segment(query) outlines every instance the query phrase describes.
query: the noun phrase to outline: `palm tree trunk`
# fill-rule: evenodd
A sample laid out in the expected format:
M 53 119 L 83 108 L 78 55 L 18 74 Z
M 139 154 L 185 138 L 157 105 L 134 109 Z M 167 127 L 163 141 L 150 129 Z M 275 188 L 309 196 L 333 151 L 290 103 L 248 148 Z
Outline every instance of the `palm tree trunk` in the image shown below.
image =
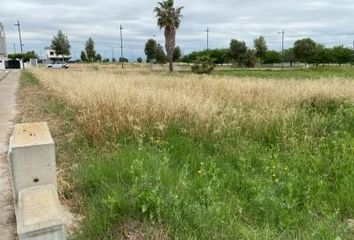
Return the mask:
M 175 45 L 175 39 L 176 31 L 174 27 L 170 28 L 171 27 L 166 27 L 165 30 L 165 41 L 166 39 L 165 47 L 168 55 L 169 63 L 169 72 L 172 73 L 173 71 L 173 53 Z
M 169 55 L 169 71 L 171 74 L 174 70 L 173 69 L 173 52 L 172 54 L 170 53 L 169 52 L 170 57 Z

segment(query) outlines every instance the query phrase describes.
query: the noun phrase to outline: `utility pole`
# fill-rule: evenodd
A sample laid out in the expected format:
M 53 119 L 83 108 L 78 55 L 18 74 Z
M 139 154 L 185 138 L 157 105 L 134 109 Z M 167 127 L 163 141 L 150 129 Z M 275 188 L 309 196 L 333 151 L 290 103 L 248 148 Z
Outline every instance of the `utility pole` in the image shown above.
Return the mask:
M 209 52 L 209 31 L 210 33 L 209 28 L 208 26 L 207 29 L 205 31 L 207 34 L 207 52 Z
M 111 51 L 112 57 L 111 55 L 111 60 L 113 63 L 114 55 L 114 46 L 111 46 Z
M 13 43 L 14 54 L 16 54 L 16 45 L 17 44 Z
M 282 38 L 281 51 L 281 60 L 282 58 L 281 69 L 285 68 L 284 67 L 284 42 L 285 34 L 285 30 L 280 31 L 282 32 L 277 32 L 281 34 L 282 34 Z
M 17 25 L 18 30 L 20 45 L 21 53 L 21 57 L 23 68 L 24 70 L 25 68 L 23 56 L 23 47 L 24 45 L 22 43 L 21 31 L 19 19 L 15 25 L 16 27 Z
M 122 70 L 124 68 L 124 64 L 123 53 L 123 37 L 122 30 L 125 29 L 121 26 L 123 25 L 120 25 L 120 31 L 121 45 L 121 56 Z

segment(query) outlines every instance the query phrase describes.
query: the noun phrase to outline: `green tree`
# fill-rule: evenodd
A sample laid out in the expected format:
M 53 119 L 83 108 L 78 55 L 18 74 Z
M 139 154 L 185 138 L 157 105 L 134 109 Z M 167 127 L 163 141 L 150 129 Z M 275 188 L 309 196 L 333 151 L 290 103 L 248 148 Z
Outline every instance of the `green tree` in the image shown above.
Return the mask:
M 337 62 L 336 61 L 334 54 L 333 48 L 325 48 L 318 50 L 318 53 L 319 63 L 325 64 L 329 64 Z
M 93 62 L 94 61 L 96 56 L 95 45 L 94 41 L 91 37 L 86 41 L 85 45 L 85 49 L 86 55 L 89 61 Z
M 273 50 L 269 50 L 265 52 L 263 63 L 266 64 L 276 64 L 281 62 L 281 54 L 278 52 Z
M 18 53 L 14 54 L 8 54 L 8 58 L 13 60 L 18 59 L 23 59 L 25 61 L 29 61 L 30 59 L 34 59 L 38 58 L 38 55 L 33 51 L 29 51 L 25 53 L 24 53 L 22 57 L 22 54 Z
M 290 63 L 290 67 L 292 67 L 294 62 L 296 62 L 296 59 L 294 53 L 294 49 L 292 48 L 288 48 L 290 49 L 285 49 L 283 53 L 284 62 L 286 62 Z
M 183 7 L 174 7 L 174 0 L 167 0 L 158 3 L 159 6 L 155 8 L 154 12 L 156 13 L 157 23 L 160 29 L 164 28 L 165 42 L 165 46 L 167 53 L 169 61 L 169 68 L 170 72 L 173 72 L 173 54 L 175 46 L 175 41 L 177 29 L 179 28 L 182 16 L 181 11 Z
M 250 68 L 254 68 L 257 62 L 257 57 L 255 51 L 251 50 L 247 50 L 242 59 L 242 64 L 247 67 Z
M 312 63 L 316 64 L 317 67 L 320 63 L 323 63 L 323 55 L 325 48 L 322 44 L 316 44 L 315 54 L 314 54 L 312 59 Z
M 213 59 L 215 64 L 221 64 L 221 65 L 229 62 L 229 56 L 228 58 L 229 52 L 229 50 L 227 49 L 210 49 L 207 51 L 208 50 L 199 51 L 195 51 L 191 53 L 184 56 L 183 57 L 181 60 L 182 62 L 189 63 L 193 63 L 197 61 L 200 58 L 204 56 L 209 56 Z
M 146 42 L 145 46 L 145 50 L 144 51 L 147 58 L 147 62 L 151 62 L 152 60 L 156 59 L 156 55 L 157 43 L 154 39 L 150 39 Z
M 259 36 L 261 37 L 255 39 L 254 42 L 254 46 L 256 50 L 256 53 L 255 53 L 257 57 L 261 60 L 263 60 L 264 57 L 268 48 L 267 47 L 266 41 L 264 37 L 263 36 Z
M 101 62 L 102 60 L 102 55 L 98 53 L 95 57 L 95 61 Z
M 124 57 L 122 58 L 121 56 L 119 59 L 120 64 L 121 62 L 125 62 L 128 63 L 129 61 L 129 59 Z
M 138 57 L 137 60 L 138 63 L 142 63 L 143 61 L 144 60 L 140 57 Z
M 341 45 L 342 46 L 337 46 L 333 47 L 333 54 L 336 64 L 337 62 L 340 66 L 342 64 L 351 62 L 353 54 L 353 50 L 348 48 Z
M 180 48 L 180 47 L 177 46 L 174 50 L 173 53 L 173 61 L 175 62 L 179 62 L 182 56 L 182 52 Z
M 87 62 L 88 61 L 85 51 L 81 51 L 80 58 L 82 62 Z
M 163 64 L 167 63 L 168 59 L 168 58 L 165 53 L 163 48 L 159 43 L 156 48 L 156 62 L 160 64 Z
M 297 60 L 306 64 L 313 62 L 313 59 L 316 53 L 317 44 L 313 40 L 309 38 L 304 38 L 306 39 L 297 40 L 294 44 L 294 54 Z
M 233 39 L 232 41 L 231 39 L 229 51 L 230 59 L 237 63 L 239 64 L 237 65 L 242 65 L 243 60 L 245 55 L 247 52 L 247 47 L 245 42 L 239 40 Z
M 52 40 L 51 47 L 55 51 L 57 56 L 61 55 L 64 63 L 65 57 L 70 55 L 70 49 L 71 47 L 67 36 L 60 30 L 59 30 L 56 36 L 54 36 Z

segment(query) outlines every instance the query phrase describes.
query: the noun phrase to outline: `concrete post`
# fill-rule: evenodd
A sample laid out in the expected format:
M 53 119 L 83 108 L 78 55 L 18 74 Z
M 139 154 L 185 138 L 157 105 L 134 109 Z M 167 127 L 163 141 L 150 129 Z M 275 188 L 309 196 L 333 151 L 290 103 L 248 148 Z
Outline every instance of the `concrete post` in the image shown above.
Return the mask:
M 10 142 L 10 155 L 14 189 L 14 196 L 15 204 L 17 201 L 17 197 L 20 190 L 26 188 L 41 185 L 45 185 L 50 184 L 57 188 L 56 175 L 55 152 L 55 148 L 53 140 L 50 134 L 49 129 L 46 123 L 33 123 L 29 124 L 18 124 L 15 126 L 13 136 Z
M 13 136 L 10 140 L 10 157 L 14 191 L 15 209 L 17 225 L 17 230 L 20 240 L 65 240 L 65 214 L 60 204 L 57 193 L 56 167 L 55 160 L 55 147 L 47 123 L 32 123 L 30 124 L 19 124 L 15 125 Z

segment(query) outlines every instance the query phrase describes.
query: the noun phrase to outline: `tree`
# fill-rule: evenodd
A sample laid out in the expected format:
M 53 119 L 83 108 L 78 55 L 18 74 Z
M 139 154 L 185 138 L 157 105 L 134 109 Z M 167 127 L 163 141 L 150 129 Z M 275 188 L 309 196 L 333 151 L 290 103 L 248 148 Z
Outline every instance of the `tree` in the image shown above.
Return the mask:
M 38 58 L 37 54 L 33 51 L 29 51 L 25 53 L 24 52 L 23 57 L 21 53 L 12 54 L 8 54 L 8 58 L 13 60 L 18 59 L 23 59 L 25 61 L 29 61 L 30 59 L 34 59 Z
M 150 39 L 146 42 L 145 47 L 145 54 L 147 58 L 147 62 L 151 62 L 152 60 L 156 59 L 156 55 L 157 43 L 154 39 Z
M 174 50 L 173 53 L 173 61 L 176 62 L 180 61 L 180 60 L 182 56 L 182 52 L 180 48 L 180 47 L 177 46 Z
M 140 57 L 138 57 L 137 60 L 138 63 L 142 63 L 143 61 L 144 60 Z
M 284 61 L 290 63 L 290 67 L 292 67 L 294 62 L 296 62 L 296 59 L 294 53 L 294 49 L 292 48 L 291 48 L 284 50 L 283 55 L 283 57 Z
M 242 59 L 242 64 L 247 67 L 250 68 L 254 68 L 257 62 L 257 57 L 255 51 L 251 50 L 247 50 L 247 51 L 244 55 Z
M 294 54 L 297 60 L 299 60 L 299 61 L 307 64 L 312 62 L 314 57 L 316 53 L 316 49 L 317 45 L 313 40 L 309 38 L 304 38 L 306 39 L 297 40 L 294 44 Z
M 85 45 L 85 49 L 86 55 L 89 61 L 93 62 L 95 60 L 96 54 L 95 48 L 95 44 L 92 38 L 91 37 L 86 41 Z
M 270 50 L 266 51 L 266 52 L 264 56 L 263 63 L 266 64 L 276 64 L 281 62 L 281 54 L 278 52 L 273 50 Z
M 67 36 L 60 30 L 59 30 L 56 36 L 54 36 L 52 40 L 51 47 L 56 53 L 57 56 L 62 55 L 63 63 L 64 61 L 65 56 L 69 56 L 70 54 L 70 49 L 71 47 Z
M 227 49 L 208 49 L 210 50 L 196 51 L 191 53 L 184 56 L 183 57 L 181 60 L 182 62 L 191 63 L 195 62 L 200 58 L 204 56 L 209 56 L 213 59 L 215 64 L 221 64 L 221 65 L 229 62 L 229 56 L 228 58 L 229 52 L 229 50 Z
M 245 42 L 233 39 L 230 43 L 229 53 L 231 60 L 235 61 L 236 62 L 240 65 L 242 65 L 242 62 L 244 57 L 247 52 L 247 47 Z
M 85 51 L 81 51 L 80 58 L 82 62 L 87 62 L 88 61 Z
M 119 59 L 120 64 L 122 62 L 128 63 L 129 61 L 129 59 L 124 57 L 122 58 L 121 56 Z
M 318 51 L 318 59 L 319 63 L 326 64 L 335 63 L 336 61 L 334 54 L 333 48 L 324 48 L 319 50 Z
M 95 61 L 101 62 L 102 60 L 102 55 L 98 53 L 95 57 Z
M 337 46 L 333 47 L 333 54 L 336 64 L 337 62 L 340 66 L 342 64 L 351 62 L 353 54 L 353 50 L 345 47 L 342 44 L 341 46 Z
M 157 19 L 157 23 L 160 29 L 164 28 L 165 42 L 165 46 L 167 53 L 169 61 L 169 68 L 170 72 L 173 72 L 173 54 L 175 46 L 175 42 L 176 32 L 180 25 L 181 19 L 182 18 L 181 11 L 183 7 L 174 7 L 174 0 L 166 0 L 158 3 L 159 7 L 156 7 L 154 11 L 156 14 Z
M 316 64 L 317 67 L 319 64 L 324 62 L 323 56 L 324 57 L 323 53 L 325 53 L 325 47 L 321 44 L 316 44 L 315 54 L 314 54 L 312 59 L 312 63 Z
M 165 64 L 168 60 L 168 58 L 165 53 L 163 48 L 159 43 L 156 48 L 156 59 L 157 63 L 161 64 Z
M 255 39 L 254 42 L 254 46 L 256 50 L 256 55 L 259 59 L 263 60 L 263 59 L 265 55 L 267 50 L 267 46 L 265 38 L 263 36 L 259 36 L 261 37 Z

